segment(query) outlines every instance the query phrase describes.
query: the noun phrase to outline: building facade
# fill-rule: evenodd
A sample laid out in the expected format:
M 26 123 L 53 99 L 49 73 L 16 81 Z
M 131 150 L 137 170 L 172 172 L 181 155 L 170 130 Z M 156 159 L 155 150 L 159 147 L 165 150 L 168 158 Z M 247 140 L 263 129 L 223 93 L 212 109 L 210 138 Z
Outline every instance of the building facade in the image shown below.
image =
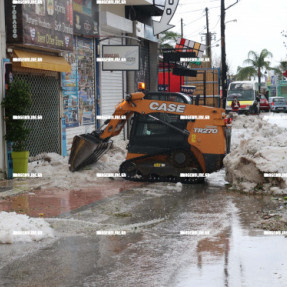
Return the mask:
M 162 15 L 163 7 L 158 9 L 152 0 L 130 0 L 122 5 L 99 5 L 91 0 L 64 0 L 52 1 L 43 0 L 43 4 L 34 4 L 12 5 L 10 0 L 0 0 L 1 26 L 0 50 L 1 54 L 1 74 L 3 80 L 0 85 L 2 98 L 5 83 L 3 73 L 3 58 L 12 66 L 12 78 L 17 77 L 26 81 L 30 84 L 32 93 L 32 103 L 31 115 L 40 115 L 42 119 L 26 121 L 27 127 L 32 130 L 28 140 L 28 148 L 31 156 L 45 152 L 54 152 L 65 156 L 69 154 L 73 137 L 78 134 L 90 132 L 99 126 L 101 122 L 97 120 L 97 115 L 112 115 L 117 104 L 129 93 L 137 90 L 137 82 L 144 81 L 150 90 L 157 90 L 157 72 L 158 46 L 157 39 L 152 32 L 152 16 Z M 97 58 L 102 57 L 102 47 L 112 45 L 140 45 L 140 66 L 138 71 L 117 71 L 103 70 Z M 4 140 L 4 131 L 3 114 L 1 116 L 0 146 L 4 149 L 0 154 L 0 174 L 7 174 L 10 167 L 7 155 L 9 148 Z M 144 31 L 140 35 L 137 31 L 137 26 L 140 21 Z M 131 15 L 134 8 L 137 14 Z M 124 131 L 121 137 L 127 137 Z

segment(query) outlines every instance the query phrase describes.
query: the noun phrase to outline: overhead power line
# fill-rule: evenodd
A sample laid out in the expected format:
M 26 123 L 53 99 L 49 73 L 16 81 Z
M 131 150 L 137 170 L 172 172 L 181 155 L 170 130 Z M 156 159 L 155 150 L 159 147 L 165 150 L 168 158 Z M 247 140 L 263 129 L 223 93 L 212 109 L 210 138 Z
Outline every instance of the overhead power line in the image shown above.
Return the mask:
M 185 26 L 189 25 L 198 21 L 199 20 L 203 19 L 205 17 L 203 14 L 202 16 L 192 21 L 185 24 Z

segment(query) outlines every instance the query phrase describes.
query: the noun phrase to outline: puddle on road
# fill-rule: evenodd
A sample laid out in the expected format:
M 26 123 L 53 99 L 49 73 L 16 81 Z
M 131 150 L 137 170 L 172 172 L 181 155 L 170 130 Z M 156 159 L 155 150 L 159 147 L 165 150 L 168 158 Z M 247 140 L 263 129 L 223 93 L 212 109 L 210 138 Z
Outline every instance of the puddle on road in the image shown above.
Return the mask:
M 91 205 L 67 216 L 71 218 L 50 219 L 59 235 L 57 242 L 40 252 L 23 259 L 0 270 L 0 275 L 12 286 L 28 286 L 32 282 L 39 282 L 43 272 L 50 285 L 42 286 L 122 286 L 185 287 L 193 286 L 207 287 L 238 286 L 283 287 L 287 281 L 287 237 L 264 235 L 262 231 L 255 230 L 252 226 L 258 216 L 256 212 L 273 207 L 270 198 L 261 196 L 249 196 L 242 194 L 228 192 L 222 187 L 212 187 L 208 184 L 183 187 L 182 191 L 175 192 L 170 189 L 164 193 L 165 184 L 156 184 L 142 188 L 135 188 L 118 196 L 114 196 L 112 200 L 102 201 L 100 205 Z M 99 230 L 127 230 L 127 236 L 102 236 L 94 234 Z M 180 236 L 180 230 L 210 230 L 210 236 Z M 130 216 L 115 216 L 115 214 L 129 214 Z M 138 232 L 128 231 L 136 227 Z M 21 277 L 16 274 L 26 274 Z
M 267 235 L 264 231 L 247 229 L 239 222 L 243 220 L 235 209 L 234 213 L 232 214 L 230 227 L 213 238 L 206 238 L 198 241 L 194 260 L 194 264 L 184 267 L 176 275 L 176 277 L 169 286 L 184 287 L 196 286 L 205 287 L 239 286 L 242 287 L 256 286 L 265 287 L 282 287 L 286 286 L 287 278 L 287 238 L 283 235 Z
M 109 187 L 105 184 L 98 184 L 93 188 L 84 188 L 75 190 L 57 189 L 56 188 L 43 190 L 35 190 L 32 192 L 10 197 L 0 200 L 0 211 L 14 211 L 18 213 L 23 213 L 33 217 L 53 217 L 78 208 L 114 195 L 139 185 L 138 183 L 124 181 L 119 184 L 118 182 L 109 183 Z
M 199 186 L 191 188 L 187 194 L 185 186 L 183 193 L 178 193 L 176 197 L 170 197 L 171 201 L 176 202 L 169 218 L 153 227 L 141 231 L 142 237 L 138 237 L 135 242 L 129 236 L 119 239 L 120 242 L 125 242 L 128 248 L 119 253 L 118 262 L 123 264 L 114 266 L 114 271 L 106 275 L 93 273 L 85 282 L 85 286 L 96 286 L 105 282 L 110 286 L 117 286 L 112 283 L 117 282 L 118 286 L 131 286 L 134 281 L 138 286 L 183 287 L 198 286 L 202 287 L 243 286 L 277 287 L 286 286 L 287 272 L 287 239 L 283 236 L 276 236 L 264 235 L 263 231 L 255 230 L 251 225 L 257 221 L 257 212 L 273 206 L 268 197 L 258 196 L 249 196 L 242 194 L 225 192 L 217 188 Z M 189 230 L 193 228 L 197 230 L 211 230 L 210 236 L 179 236 L 179 230 Z M 164 208 L 167 204 L 170 194 L 160 201 L 154 196 L 158 203 L 157 210 Z

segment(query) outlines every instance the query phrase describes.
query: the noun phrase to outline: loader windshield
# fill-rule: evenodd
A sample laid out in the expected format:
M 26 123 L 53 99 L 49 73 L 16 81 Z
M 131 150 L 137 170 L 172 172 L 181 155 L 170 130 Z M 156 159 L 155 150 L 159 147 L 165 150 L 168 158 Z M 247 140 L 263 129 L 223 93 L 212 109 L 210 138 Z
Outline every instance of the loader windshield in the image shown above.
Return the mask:
M 150 136 L 155 135 L 174 134 L 174 133 L 178 134 L 178 132 L 167 126 L 151 118 L 146 115 L 140 115 L 138 119 L 138 123 L 136 131 L 136 136 Z M 150 115 L 152 115 L 164 121 L 182 129 L 184 129 L 186 124 L 181 120 L 179 115 L 168 114 L 160 113 L 154 113 Z
M 151 118 L 147 115 L 136 114 L 134 117 L 131 133 L 130 142 L 130 153 L 134 150 L 138 150 L 145 151 L 149 150 L 151 152 L 156 151 L 160 152 L 160 151 L 177 147 L 179 148 L 185 146 L 188 142 L 183 134 L 164 124 Z M 166 113 L 152 113 L 151 115 L 160 119 L 161 120 L 173 125 L 181 130 L 185 130 L 187 123 L 185 120 L 181 120 L 179 115 L 170 114 Z

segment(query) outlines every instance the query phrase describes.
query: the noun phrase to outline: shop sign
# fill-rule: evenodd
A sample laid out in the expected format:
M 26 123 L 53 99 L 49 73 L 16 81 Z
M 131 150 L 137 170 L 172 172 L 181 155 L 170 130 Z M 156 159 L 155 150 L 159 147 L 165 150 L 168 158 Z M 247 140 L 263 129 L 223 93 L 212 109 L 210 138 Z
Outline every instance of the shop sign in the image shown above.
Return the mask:
M 12 1 L 6 0 L 6 13 L 7 35 L 7 40 L 8 44 L 12 44 L 17 43 L 26 45 L 30 45 L 59 50 L 73 50 L 73 13 L 72 0 L 42 0 L 42 4 L 12 4 Z
M 140 63 L 139 58 L 140 54 L 139 50 L 139 46 L 133 45 L 135 46 L 119 45 L 103 45 L 102 48 L 102 55 L 101 59 L 103 63 L 102 69 L 105 71 L 111 71 L 115 70 L 122 71 L 137 71 L 140 69 L 139 64 Z

